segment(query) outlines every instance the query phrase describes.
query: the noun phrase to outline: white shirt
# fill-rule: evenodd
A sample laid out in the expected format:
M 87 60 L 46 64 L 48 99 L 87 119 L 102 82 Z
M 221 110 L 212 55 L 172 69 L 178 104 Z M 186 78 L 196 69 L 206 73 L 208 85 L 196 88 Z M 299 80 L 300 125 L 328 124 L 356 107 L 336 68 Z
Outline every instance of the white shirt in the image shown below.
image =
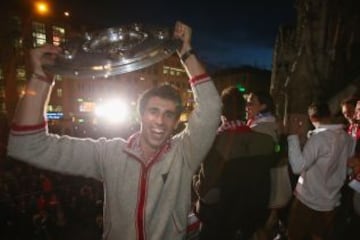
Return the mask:
M 321 125 L 309 134 L 309 138 L 301 152 L 299 139 L 297 135 L 288 135 L 289 159 L 292 169 L 295 174 L 300 174 L 294 194 L 301 202 L 310 208 L 319 211 L 330 211 L 340 204 L 340 199 L 341 195 L 340 190 L 343 185 L 346 178 L 347 168 L 347 160 L 352 156 L 355 142 L 343 129 L 343 125 L 337 124 L 331 124 L 327 125 Z

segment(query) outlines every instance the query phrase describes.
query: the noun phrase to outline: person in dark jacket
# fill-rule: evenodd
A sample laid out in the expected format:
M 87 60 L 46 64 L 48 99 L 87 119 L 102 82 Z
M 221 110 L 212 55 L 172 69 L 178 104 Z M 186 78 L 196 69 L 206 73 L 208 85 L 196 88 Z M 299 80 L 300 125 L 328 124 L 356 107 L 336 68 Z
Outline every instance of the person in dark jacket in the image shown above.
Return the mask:
M 222 92 L 222 101 L 223 105 L 222 114 L 222 124 L 218 130 L 218 134 L 212 147 L 207 157 L 201 166 L 199 173 L 194 179 L 194 188 L 198 198 L 197 207 L 197 212 L 202 224 L 200 235 L 200 239 L 204 239 L 208 240 L 215 239 L 248 239 L 255 233 L 257 229 L 263 225 L 269 214 L 268 205 L 270 193 L 270 169 L 274 162 L 269 160 L 274 154 L 274 147 L 275 143 L 272 137 L 266 134 L 255 132 L 250 129 L 246 124 L 244 120 L 245 116 L 245 101 L 242 95 L 236 87 L 229 87 Z

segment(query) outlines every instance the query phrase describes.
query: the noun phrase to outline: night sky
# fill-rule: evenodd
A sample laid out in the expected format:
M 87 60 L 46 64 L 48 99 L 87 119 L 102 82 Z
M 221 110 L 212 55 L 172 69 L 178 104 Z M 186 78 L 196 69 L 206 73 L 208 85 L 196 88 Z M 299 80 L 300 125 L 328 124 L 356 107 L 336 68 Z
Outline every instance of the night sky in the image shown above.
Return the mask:
M 246 1 L 238 0 L 224 0 L 216 2 L 191 0 L 176 1 L 164 0 L 153 1 L 149 0 L 91 0 L 58 0 L 54 3 L 56 8 L 70 11 L 73 19 L 95 24 L 106 27 L 114 27 L 136 22 L 172 27 L 176 20 L 180 20 L 193 27 L 193 45 L 201 59 L 210 65 L 217 68 L 234 67 L 245 65 L 250 65 L 268 69 L 271 69 L 271 65 L 274 45 L 279 26 L 284 25 L 294 25 L 296 17 L 295 0 L 250 0 Z

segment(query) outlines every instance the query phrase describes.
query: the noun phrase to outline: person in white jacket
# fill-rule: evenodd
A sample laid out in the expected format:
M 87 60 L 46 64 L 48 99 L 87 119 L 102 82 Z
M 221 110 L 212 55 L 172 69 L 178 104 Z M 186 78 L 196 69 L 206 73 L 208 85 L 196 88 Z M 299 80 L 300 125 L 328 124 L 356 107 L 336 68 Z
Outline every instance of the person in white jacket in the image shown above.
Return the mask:
M 315 129 L 309 132 L 307 141 L 301 150 L 298 134 L 299 129 L 294 128 L 289 130 L 290 134 L 288 137 L 288 148 L 289 162 L 294 173 L 300 175 L 294 192 L 295 197 L 292 204 L 289 216 L 288 233 L 288 239 L 291 240 L 313 239 L 320 240 L 332 239 L 334 224 L 336 213 L 336 207 L 340 205 L 341 189 L 345 182 L 347 173 L 347 160 L 352 156 L 354 147 L 354 142 L 344 129 L 343 124 L 333 124 L 329 108 L 326 103 L 313 103 L 308 108 L 308 112 L 309 118 Z
M 43 69 L 44 59 L 49 64 L 62 51 L 58 47 L 47 45 L 31 51 L 33 74 L 28 82 L 26 91 L 19 102 L 9 138 L 8 153 L 12 157 L 43 168 L 64 173 L 91 177 L 103 182 L 104 188 L 104 203 L 103 212 L 104 216 L 103 239 L 110 240 L 183 240 L 186 234 L 187 219 L 191 204 L 191 183 L 192 177 L 213 143 L 220 120 L 221 104 L 218 92 L 203 66 L 198 60 L 191 47 L 191 28 L 180 22 L 176 22 L 174 36 L 184 42 L 178 52 L 182 63 L 189 77 L 196 104 L 187 126 L 182 132 L 174 136 L 172 134 L 176 128 L 182 108 L 181 98 L 178 92 L 171 86 L 157 86 L 144 93 L 139 101 L 139 112 L 141 124 L 141 130 L 126 140 L 120 138 L 110 139 L 101 138 L 96 140 L 74 138 L 67 136 L 60 136 L 48 133 L 44 113 L 47 100 L 54 82 Z

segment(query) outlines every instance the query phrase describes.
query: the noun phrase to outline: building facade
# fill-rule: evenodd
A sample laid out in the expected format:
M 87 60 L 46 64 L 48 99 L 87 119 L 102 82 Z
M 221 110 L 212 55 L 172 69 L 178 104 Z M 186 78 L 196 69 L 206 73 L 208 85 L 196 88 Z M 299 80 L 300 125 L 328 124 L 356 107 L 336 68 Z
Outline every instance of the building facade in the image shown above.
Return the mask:
M 24 91 L 26 81 L 31 73 L 29 71 L 29 63 L 26 57 L 30 48 L 39 46 L 47 42 L 55 45 L 59 45 L 64 41 L 67 27 L 66 19 L 55 15 L 50 15 L 46 17 L 40 14 L 43 12 L 35 12 L 33 7 L 32 2 L 12 1 L 4 7 L 0 9 L 0 24 L 1 28 L 0 39 L 0 134 L 0 156 L 4 157 L 6 153 L 6 145 L 9 127 L 19 97 Z
M 350 0 L 339 1 L 335 0 L 298 0 L 294 1 L 297 12 L 297 21 L 295 27 L 282 26 L 279 30 L 274 48 L 271 82 L 271 92 L 275 100 L 278 112 L 284 122 L 285 127 L 291 124 L 300 124 L 304 127 L 304 131 L 310 126 L 307 117 L 307 107 L 314 100 L 328 101 L 334 114 L 338 112 L 341 99 L 344 95 L 354 94 L 358 88 L 360 73 L 360 10 L 358 1 Z M 349 84 L 355 87 L 348 88 Z
M 270 88 L 271 71 L 265 69 L 261 69 L 249 66 L 241 66 L 243 67 L 225 69 L 217 71 L 212 74 L 213 79 L 217 88 L 220 93 L 226 88 L 230 86 L 235 86 L 244 94 L 254 91 L 264 91 L 268 92 Z

